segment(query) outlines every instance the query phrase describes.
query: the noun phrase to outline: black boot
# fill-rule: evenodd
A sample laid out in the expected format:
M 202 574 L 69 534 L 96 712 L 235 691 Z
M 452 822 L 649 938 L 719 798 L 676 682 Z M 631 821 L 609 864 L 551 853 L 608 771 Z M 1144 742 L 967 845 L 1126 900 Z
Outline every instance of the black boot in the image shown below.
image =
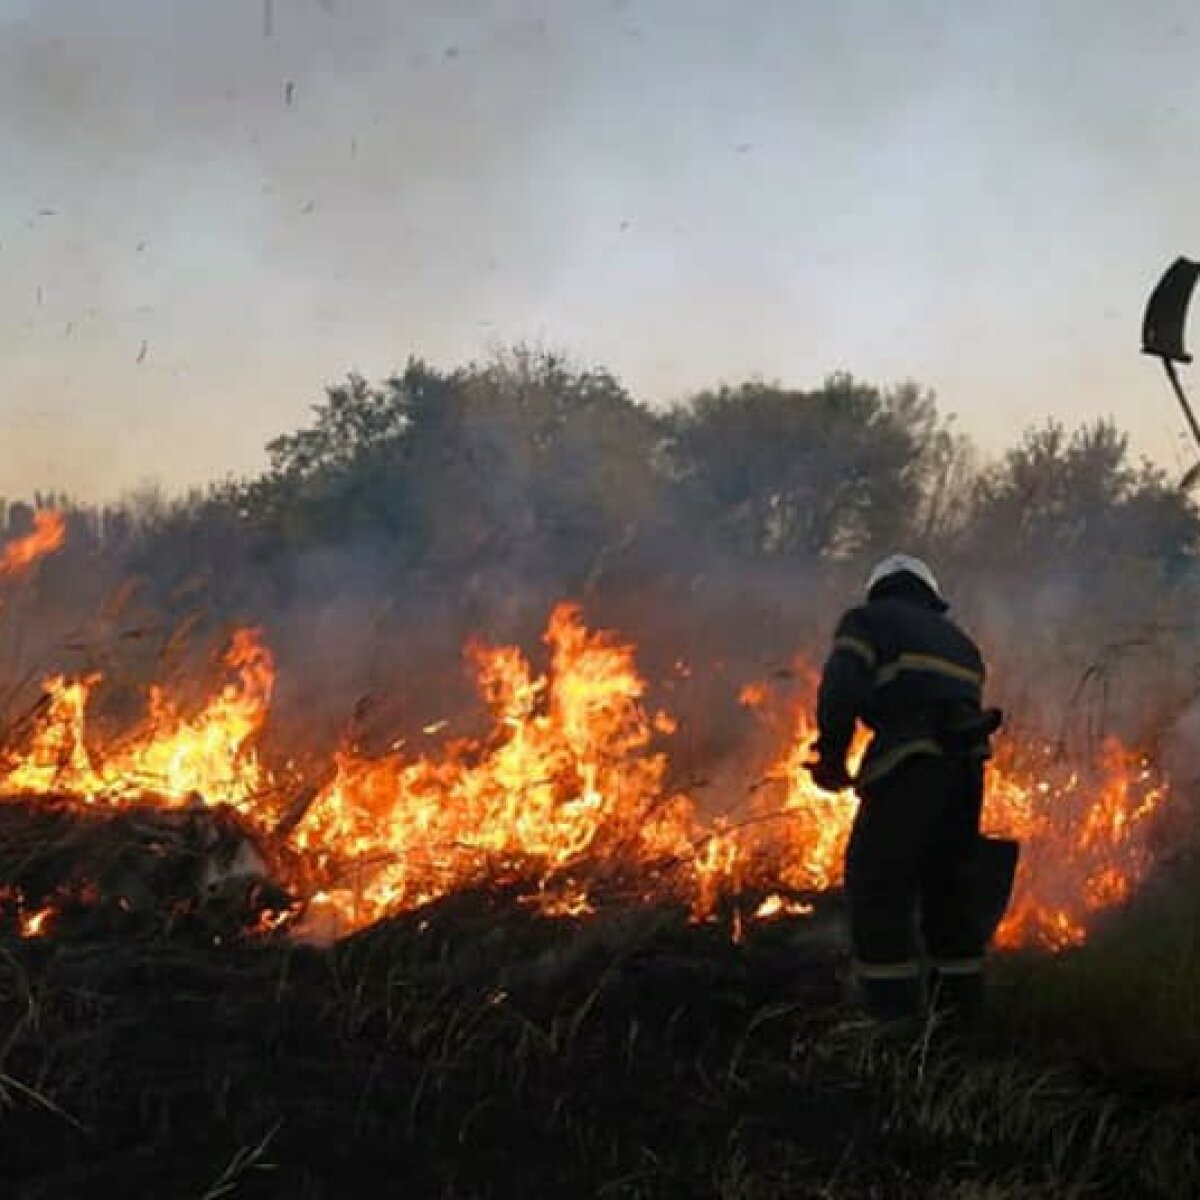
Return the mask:
M 923 1014 L 924 1002 L 923 988 L 920 978 L 915 976 L 902 978 L 860 978 L 859 986 L 863 1004 L 868 1014 L 877 1021 L 888 1024 L 914 1022 L 919 1021 Z
M 934 970 L 931 977 L 930 992 L 931 1008 L 946 1022 L 959 1026 L 967 1026 L 976 1023 L 981 1015 L 984 1001 L 984 982 L 982 972 L 948 973 Z

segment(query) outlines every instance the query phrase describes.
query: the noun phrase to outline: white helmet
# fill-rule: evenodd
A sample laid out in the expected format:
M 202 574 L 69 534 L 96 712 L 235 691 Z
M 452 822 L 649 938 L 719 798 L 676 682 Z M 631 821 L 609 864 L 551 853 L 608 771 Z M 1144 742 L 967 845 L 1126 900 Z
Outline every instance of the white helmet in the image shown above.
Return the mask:
M 884 579 L 902 573 L 907 573 L 914 576 L 927 586 L 938 600 L 945 604 L 946 602 L 936 578 L 929 566 L 921 559 L 905 554 L 893 554 L 879 561 L 870 572 L 865 589 L 867 595 Z

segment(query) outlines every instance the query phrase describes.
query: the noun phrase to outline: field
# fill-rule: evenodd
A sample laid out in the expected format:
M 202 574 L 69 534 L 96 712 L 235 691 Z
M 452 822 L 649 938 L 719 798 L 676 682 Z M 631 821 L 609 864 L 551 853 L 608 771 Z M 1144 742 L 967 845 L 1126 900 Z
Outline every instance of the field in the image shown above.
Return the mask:
M 813 916 L 751 926 L 739 944 L 722 921 L 696 925 L 668 907 L 615 910 L 576 920 L 539 917 L 499 888 L 459 894 L 321 949 L 270 938 L 216 945 L 210 929 L 113 929 L 105 936 L 5 940 L 0 947 L 0 1066 L 5 1194 L 25 1200 L 86 1195 L 315 1198 L 374 1194 L 453 1198 L 506 1196 L 699 1197 L 1182 1197 L 1200 1190 L 1200 1047 L 1197 895 L 1175 885 L 1147 895 L 1080 951 L 997 959 L 988 1012 L 978 1028 L 882 1031 L 861 1023 L 846 993 L 837 896 L 824 897 Z

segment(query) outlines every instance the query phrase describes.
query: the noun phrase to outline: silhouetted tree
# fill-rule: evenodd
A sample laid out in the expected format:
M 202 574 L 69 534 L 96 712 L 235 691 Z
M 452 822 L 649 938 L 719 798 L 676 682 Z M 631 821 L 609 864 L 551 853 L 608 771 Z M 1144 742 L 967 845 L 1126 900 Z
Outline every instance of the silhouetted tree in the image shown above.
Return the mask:
M 1109 421 L 1098 420 L 1070 432 L 1054 421 L 1027 432 L 1019 445 L 1009 450 L 999 464 L 979 477 L 970 516 L 968 542 L 977 559 L 985 556 L 993 562 L 1090 572 L 1145 568 L 1176 571 L 1200 544 L 1200 521 L 1188 496 L 1169 482 L 1163 472 L 1147 463 L 1130 463 L 1128 438 Z
M 885 392 L 838 373 L 813 392 L 791 391 L 757 382 L 704 394 L 672 416 L 674 470 L 716 527 L 745 554 L 813 557 L 851 554 L 900 543 L 913 534 L 925 489 L 946 454 L 945 434 L 931 396 L 910 384 Z
M 651 462 L 659 425 L 607 372 L 574 369 L 554 354 L 520 348 L 487 362 L 442 375 L 414 359 L 400 375 L 375 388 L 356 376 L 329 390 L 310 427 L 270 443 L 271 470 L 244 489 L 239 501 L 251 526 L 282 552 L 337 542 L 375 542 L 399 563 L 450 578 L 503 562 L 512 568 L 553 572 L 569 580 L 584 577 L 607 547 L 635 538 L 640 521 L 652 518 L 664 483 Z

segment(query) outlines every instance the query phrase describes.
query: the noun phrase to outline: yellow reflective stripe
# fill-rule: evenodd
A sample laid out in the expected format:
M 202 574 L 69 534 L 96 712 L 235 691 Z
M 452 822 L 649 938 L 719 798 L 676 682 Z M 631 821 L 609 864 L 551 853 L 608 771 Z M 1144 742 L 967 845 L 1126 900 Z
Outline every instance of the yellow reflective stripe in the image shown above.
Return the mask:
M 914 959 L 888 963 L 869 963 L 855 959 L 854 966 L 855 975 L 865 980 L 897 980 L 917 978 L 921 973 L 921 964 L 919 960 Z
M 857 776 L 856 783 L 860 785 L 873 782 L 884 776 L 909 757 L 920 754 L 944 756 L 943 748 L 932 738 L 921 738 L 902 743 L 875 759 L 867 762 Z
M 876 664 L 876 655 L 874 649 L 866 642 L 858 638 L 847 635 L 841 635 L 834 640 L 833 649 L 850 651 L 863 659 L 869 667 L 874 668 Z
M 939 973 L 949 976 L 964 976 L 978 973 L 982 971 L 984 963 L 983 959 L 979 957 L 971 958 L 945 959 L 934 959 L 932 964 Z
M 875 680 L 876 686 L 882 686 L 892 681 L 905 671 L 914 671 L 937 674 L 981 688 L 983 680 L 980 673 L 938 656 L 919 653 L 902 653 L 898 658 L 880 669 Z

